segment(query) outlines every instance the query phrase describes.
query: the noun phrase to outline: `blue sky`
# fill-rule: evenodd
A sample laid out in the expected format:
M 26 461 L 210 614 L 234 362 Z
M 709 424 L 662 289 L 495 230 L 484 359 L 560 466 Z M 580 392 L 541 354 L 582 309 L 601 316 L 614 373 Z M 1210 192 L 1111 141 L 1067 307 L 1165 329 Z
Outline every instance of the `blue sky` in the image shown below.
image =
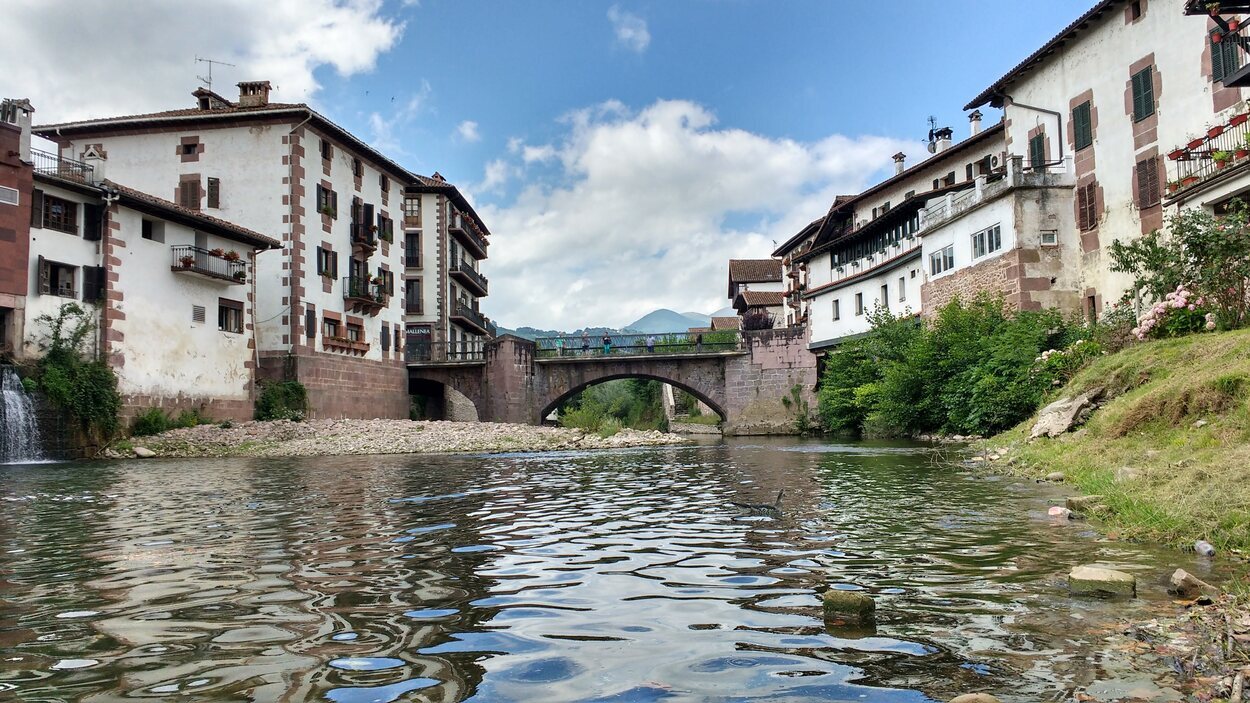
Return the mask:
M 571 329 L 590 324 L 622 325 L 658 307 L 709 312 L 729 304 L 724 295 L 728 258 L 760 257 L 826 210 L 834 195 L 858 191 L 889 173 L 896 150 L 922 159 L 929 114 L 964 138 L 969 127 L 961 106 L 1091 6 L 1093 0 L 898 2 L 888 4 L 803 0 L 503 1 L 431 0 L 220 0 L 206 5 L 134 0 L 122 6 L 103 0 L 10 0 L 10 40 L 0 44 L 0 65 L 24 67 L 0 76 L 0 94 L 30 97 L 42 122 L 189 106 L 201 55 L 233 63 L 214 72 L 220 89 L 227 95 L 238 80 L 269 79 L 278 87 L 274 100 L 307 102 L 399 162 L 420 173 L 440 172 L 469 195 L 493 232 L 490 257 L 482 267 L 492 284 L 482 309 L 504 325 Z M 49 25 L 63 36 L 107 35 L 114 38 L 102 53 L 92 42 L 43 42 Z

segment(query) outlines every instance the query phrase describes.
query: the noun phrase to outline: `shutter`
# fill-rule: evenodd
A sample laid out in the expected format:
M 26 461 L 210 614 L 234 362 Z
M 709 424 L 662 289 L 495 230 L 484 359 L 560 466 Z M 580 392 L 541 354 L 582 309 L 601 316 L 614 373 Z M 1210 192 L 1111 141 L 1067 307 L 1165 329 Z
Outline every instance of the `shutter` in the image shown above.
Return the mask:
M 207 181 L 207 206 L 210 208 L 220 208 L 220 178 L 210 177 Z
M 330 205 L 331 209 L 334 214 L 332 215 L 332 219 L 337 219 L 338 207 L 337 192 L 331 190 L 329 193 Z
M 103 267 L 85 266 L 83 269 L 83 302 L 93 303 L 104 301 L 105 275 L 105 271 Z
M 1088 101 L 1076 107 L 1073 112 L 1074 132 L 1074 141 L 1075 149 L 1078 150 L 1088 147 L 1092 144 L 1092 124 L 1091 105 Z
M 1149 206 L 1153 206 L 1159 203 L 1160 197 L 1158 158 L 1152 157 L 1146 161 L 1147 165 L 1147 178 L 1148 188 L 1147 193 Z
M 307 339 L 315 339 L 316 335 L 316 315 L 315 310 L 310 307 L 305 311 L 305 331 Z
M 42 190 L 35 188 L 32 192 L 31 203 L 31 226 L 35 228 L 43 228 L 44 194 Z
M 1133 76 L 1132 84 L 1134 107 L 1134 121 L 1140 121 L 1153 113 L 1153 96 L 1152 69 L 1148 67 Z
M 339 271 L 338 262 L 339 256 L 337 252 L 330 252 L 331 260 L 331 274 L 333 278 L 338 279 L 338 269 Z
M 1212 79 L 1215 81 L 1220 81 L 1227 75 L 1228 71 L 1224 64 L 1225 53 L 1223 47 L 1223 42 L 1217 43 L 1214 40 L 1214 34 L 1209 35 L 1209 40 L 1212 62 Z
M 1030 165 L 1034 168 L 1041 168 L 1045 161 L 1045 134 L 1040 134 L 1031 138 L 1029 143 L 1030 153 Z
M 40 294 L 50 294 L 50 263 L 40 254 L 37 259 L 38 273 L 38 290 Z
M 316 208 L 317 212 L 321 212 L 324 208 L 326 203 L 325 192 L 324 187 L 317 183 L 316 188 Z
M 1240 67 L 1240 53 L 1238 49 L 1239 42 L 1230 41 L 1221 43 L 1223 54 L 1223 65 L 1226 76 L 1236 72 Z
M 380 338 L 382 351 L 389 351 L 390 347 L 390 339 L 391 339 L 389 326 L 387 323 L 383 323 Z
M 84 205 L 84 226 L 83 239 L 86 241 L 100 241 L 102 238 L 104 219 L 104 205 Z

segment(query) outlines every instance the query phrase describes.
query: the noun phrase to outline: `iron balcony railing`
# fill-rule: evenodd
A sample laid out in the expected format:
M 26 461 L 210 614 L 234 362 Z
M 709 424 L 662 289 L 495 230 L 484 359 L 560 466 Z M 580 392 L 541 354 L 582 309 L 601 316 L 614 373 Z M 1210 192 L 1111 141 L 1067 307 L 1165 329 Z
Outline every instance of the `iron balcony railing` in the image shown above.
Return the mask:
M 209 250 L 194 246 L 170 246 L 172 258 L 171 270 L 194 273 L 232 283 L 241 284 L 247 282 L 247 263 L 240 258 L 230 257 L 235 252 L 224 252 L 220 250 Z
M 405 267 L 415 268 L 419 268 L 421 264 L 420 250 L 412 243 L 406 243 L 404 251 L 404 263 Z
M 1168 181 L 1166 185 L 1168 194 L 1178 196 L 1193 190 L 1201 190 L 1203 184 L 1232 169 L 1241 170 L 1250 160 L 1250 113 L 1234 114 L 1227 122 L 1206 129 L 1205 133 L 1168 153 Z
M 381 284 L 372 282 L 368 277 L 350 276 L 342 279 L 344 300 L 356 301 L 385 306 L 387 297 L 385 287 Z
M 484 259 L 487 255 L 487 241 L 473 229 L 467 218 L 459 213 L 454 213 L 451 219 L 449 230 L 470 252 L 476 259 Z
M 453 261 L 450 268 L 450 273 L 453 278 L 458 278 L 461 282 L 467 284 L 478 296 L 486 296 L 488 293 L 488 279 L 481 274 L 464 261 Z
M 83 162 L 62 157 L 59 155 L 32 148 L 30 151 L 35 173 L 56 176 L 84 181 L 92 181 L 93 167 Z
M 602 356 L 696 354 L 720 353 L 742 349 L 742 336 L 739 330 L 719 330 L 699 333 L 679 332 L 656 334 L 608 334 L 608 344 L 604 344 L 604 334 L 581 336 L 547 337 L 535 339 L 537 358 L 570 358 Z
M 420 300 L 405 299 L 405 312 L 409 314 L 414 314 L 419 315 L 423 314 L 423 302 Z
M 484 345 L 481 341 L 436 342 L 408 339 L 405 350 L 405 358 L 408 363 L 452 363 L 481 362 L 485 361 L 485 352 Z
M 472 330 L 480 334 L 486 334 L 487 330 L 485 318 L 480 311 L 474 309 L 463 302 L 458 301 L 452 306 L 451 315 L 452 321 L 468 327 Z

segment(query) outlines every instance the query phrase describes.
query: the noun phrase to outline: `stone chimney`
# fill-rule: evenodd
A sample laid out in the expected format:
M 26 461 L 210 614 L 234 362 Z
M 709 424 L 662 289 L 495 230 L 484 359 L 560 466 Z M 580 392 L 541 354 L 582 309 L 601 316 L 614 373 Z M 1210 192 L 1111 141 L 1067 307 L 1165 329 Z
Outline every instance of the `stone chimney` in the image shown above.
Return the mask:
M 937 154 L 942 152 L 951 147 L 953 130 L 947 126 L 934 131 L 934 148 L 933 153 Z
M 970 127 L 970 135 L 975 136 L 981 132 L 981 122 L 983 115 L 979 110 L 975 110 L 969 115 Z
M 29 163 L 31 159 L 31 151 L 32 115 L 35 110 L 31 105 L 28 99 L 4 99 L 0 104 L 0 122 L 17 128 L 20 133 L 17 150 L 21 160 Z
M 238 107 L 262 107 L 267 105 L 269 101 L 269 94 L 271 86 L 269 81 L 238 82 L 239 94 Z
M 92 171 L 89 177 L 90 182 L 97 186 L 105 180 L 105 167 L 106 157 L 102 148 L 98 144 L 93 144 L 88 146 L 83 154 L 81 159 L 84 164 L 91 167 Z
M 897 175 L 902 173 L 905 169 L 905 163 L 906 155 L 901 152 L 894 154 L 893 159 L 895 163 L 895 174 Z

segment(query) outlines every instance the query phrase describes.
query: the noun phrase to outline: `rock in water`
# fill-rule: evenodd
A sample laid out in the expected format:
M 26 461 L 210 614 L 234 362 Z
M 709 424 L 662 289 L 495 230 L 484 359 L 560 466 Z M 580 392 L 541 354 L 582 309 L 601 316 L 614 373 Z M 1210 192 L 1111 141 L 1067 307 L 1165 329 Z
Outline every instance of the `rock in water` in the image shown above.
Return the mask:
M 1092 594 L 1106 594 L 1117 596 L 1134 597 L 1136 592 L 1136 578 L 1130 574 L 1102 567 L 1085 565 L 1073 568 L 1069 575 L 1069 589 L 1071 593 L 1079 595 Z
M 864 623 L 873 619 L 875 610 L 875 602 L 870 595 L 860 592 L 831 588 L 824 593 L 823 598 L 824 615 L 826 620 L 840 620 L 853 623 Z
M 950 701 L 950 703 L 1000 703 L 999 699 L 991 695 L 982 693 L 974 693 L 972 694 L 965 694 L 958 696 Z
M 1218 592 L 1215 587 L 1195 577 L 1186 571 L 1178 568 L 1171 577 L 1169 590 L 1184 598 L 1194 598 L 1204 592 L 1211 594 Z
M 1094 408 L 1096 399 L 1102 394 L 1103 389 L 1097 388 L 1073 397 L 1060 399 L 1044 407 L 1039 413 L 1038 419 L 1031 432 L 1030 440 L 1043 436 L 1054 437 L 1069 431 L 1085 421 Z
M 1194 548 L 1197 553 L 1203 556 L 1209 557 L 1214 556 L 1216 550 L 1210 543 L 1204 540 L 1199 540 L 1194 543 Z
M 136 457 L 141 458 L 152 458 L 157 456 L 155 452 L 145 447 L 140 446 L 134 448 L 133 451 Z

